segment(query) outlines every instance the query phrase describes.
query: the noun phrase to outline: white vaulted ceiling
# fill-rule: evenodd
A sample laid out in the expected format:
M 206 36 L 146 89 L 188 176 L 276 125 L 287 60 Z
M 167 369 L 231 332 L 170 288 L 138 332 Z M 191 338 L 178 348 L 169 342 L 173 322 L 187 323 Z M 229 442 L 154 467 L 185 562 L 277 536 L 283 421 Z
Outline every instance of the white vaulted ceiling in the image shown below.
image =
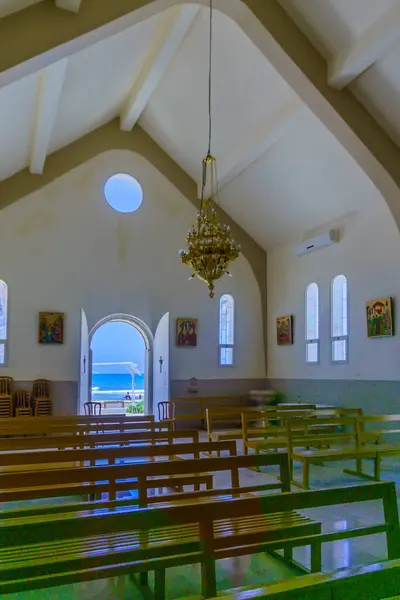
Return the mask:
M 27 167 L 38 177 L 45 167 L 45 157 L 117 117 L 127 135 L 137 122 L 196 182 L 200 177 L 201 160 L 207 148 L 208 10 L 193 5 L 173 8 L 100 41 L 40 71 L 0 88 L 0 181 Z M 382 199 L 366 175 L 332 134 L 303 103 L 294 91 L 236 24 L 223 14 L 214 12 L 213 111 L 213 153 L 217 156 L 221 186 L 221 202 L 225 210 L 264 248 L 285 242 L 300 241 L 308 232 L 352 212 L 362 210 Z M 348 86 L 396 143 L 400 143 L 400 0 L 282 0 L 279 2 L 328 62 L 330 85 L 341 88 Z M 0 0 L 0 18 L 34 4 L 36 0 Z M 76 13 L 82 3 L 78 0 L 56 0 L 57 7 Z M 71 19 L 79 19 L 79 13 L 67 15 Z

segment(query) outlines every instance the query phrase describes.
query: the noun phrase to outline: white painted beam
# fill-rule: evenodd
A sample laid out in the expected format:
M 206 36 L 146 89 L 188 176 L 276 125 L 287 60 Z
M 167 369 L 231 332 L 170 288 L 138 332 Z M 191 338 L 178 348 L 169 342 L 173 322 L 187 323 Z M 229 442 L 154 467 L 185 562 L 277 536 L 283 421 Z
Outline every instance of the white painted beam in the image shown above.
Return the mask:
M 329 85 L 338 89 L 342 89 L 350 83 L 377 61 L 388 53 L 393 46 L 400 41 L 400 2 L 397 1 L 393 7 L 385 13 L 362 34 L 359 37 L 351 47 L 343 51 L 333 60 L 329 66 L 329 73 L 328 77 Z
M 64 59 L 40 72 L 37 96 L 35 119 L 32 138 L 32 143 L 29 169 L 32 174 L 42 174 L 50 142 L 59 102 L 65 77 L 67 67 L 68 59 Z
M 121 113 L 120 122 L 121 129 L 125 131 L 131 131 L 140 116 L 177 52 L 190 28 L 199 10 L 197 5 L 187 5 L 182 7 L 175 7 L 169 10 L 165 18 L 156 30 L 142 68 L 129 94 Z
M 274 113 L 268 118 L 264 124 L 259 127 L 256 133 L 243 140 L 243 142 L 230 154 L 227 162 L 219 165 L 222 171 L 219 181 L 220 188 L 225 186 L 262 156 L 277 142 L 287 133 L 305 109 L 305 105 L 298 97 L 294 97 L 285 103 Z
M 82 0 L 56 0 L 55 3 L 57 8 L 58 8 L 69 11 L 74 13 L 78 13 L 82 2 Z

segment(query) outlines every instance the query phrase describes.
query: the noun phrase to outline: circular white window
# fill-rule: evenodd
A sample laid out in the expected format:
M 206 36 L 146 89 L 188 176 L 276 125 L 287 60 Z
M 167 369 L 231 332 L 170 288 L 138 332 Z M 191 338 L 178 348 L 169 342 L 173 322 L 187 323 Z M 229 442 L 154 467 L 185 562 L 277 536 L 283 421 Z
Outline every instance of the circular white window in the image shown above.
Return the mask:
M 130 175 L 122 173 L 118 173 L 110 177 L 105 184 L 104 191 L 105 197 L 109 205 L 116 211 L 124 213 L 128 213 L 136 211 L 141 205 L 143 198 L 143 191 L 142 187 L 137 179 Z

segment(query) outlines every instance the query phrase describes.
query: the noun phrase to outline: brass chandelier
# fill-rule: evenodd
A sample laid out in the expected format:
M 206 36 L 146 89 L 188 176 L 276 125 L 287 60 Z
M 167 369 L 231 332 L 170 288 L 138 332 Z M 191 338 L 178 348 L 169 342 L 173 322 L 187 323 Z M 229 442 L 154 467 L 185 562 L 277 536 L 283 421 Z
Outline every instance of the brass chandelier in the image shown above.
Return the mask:
M 209 55 L 208 106 L 209 125 L 208 148 L 207 153 L 202 162 L 202 183 L 200 203 L 200 209 L 198 213 L 196 222 L 189 231 L 186 238 L 187 250 L 180 250 L 181 261 L 192 269 L 191 279 L 195 277 L 203 281 L 208 285 L 210 298 L 214 297 L 215 282 L 225 274 L 229 275 L 229 265 L 240 256 L 240 245 L 235 243 L 229 226 L 220 223 L 215 206 L 219 204 L 219 196 L 216 159 L 211 155 L 211 136 L 212 130 L 211 109 L 212 57 L 212 17 L 213 13 L 212 0 L 210 0 L 210 22 Z M 209 195 L 205 193 L 208 181 L 209 181 L 210 191 Z

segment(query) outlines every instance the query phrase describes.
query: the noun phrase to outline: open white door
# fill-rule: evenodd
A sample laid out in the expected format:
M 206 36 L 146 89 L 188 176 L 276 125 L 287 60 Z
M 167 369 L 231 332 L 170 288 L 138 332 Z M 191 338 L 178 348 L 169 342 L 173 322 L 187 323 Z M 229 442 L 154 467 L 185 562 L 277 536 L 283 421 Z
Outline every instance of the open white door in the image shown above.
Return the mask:
M 153 411 L 157 420 L 158 416 L 158 402 L 169 401 L 169 387 L 170 383 L 169 372 L 170 336 L 170 316 L 167 312 L 161 319 L 157 327 L 154 339 L 153 368 Z
M 90 400 L 90 375 L 91 371 L 90 358 L 89 331 L 86 315 L 83 309 L 81 311 L 81 327 L 80 350 L 80 377 L 79 384 L 78 407 L 78 414 L 84 414 L 84 404 Z

